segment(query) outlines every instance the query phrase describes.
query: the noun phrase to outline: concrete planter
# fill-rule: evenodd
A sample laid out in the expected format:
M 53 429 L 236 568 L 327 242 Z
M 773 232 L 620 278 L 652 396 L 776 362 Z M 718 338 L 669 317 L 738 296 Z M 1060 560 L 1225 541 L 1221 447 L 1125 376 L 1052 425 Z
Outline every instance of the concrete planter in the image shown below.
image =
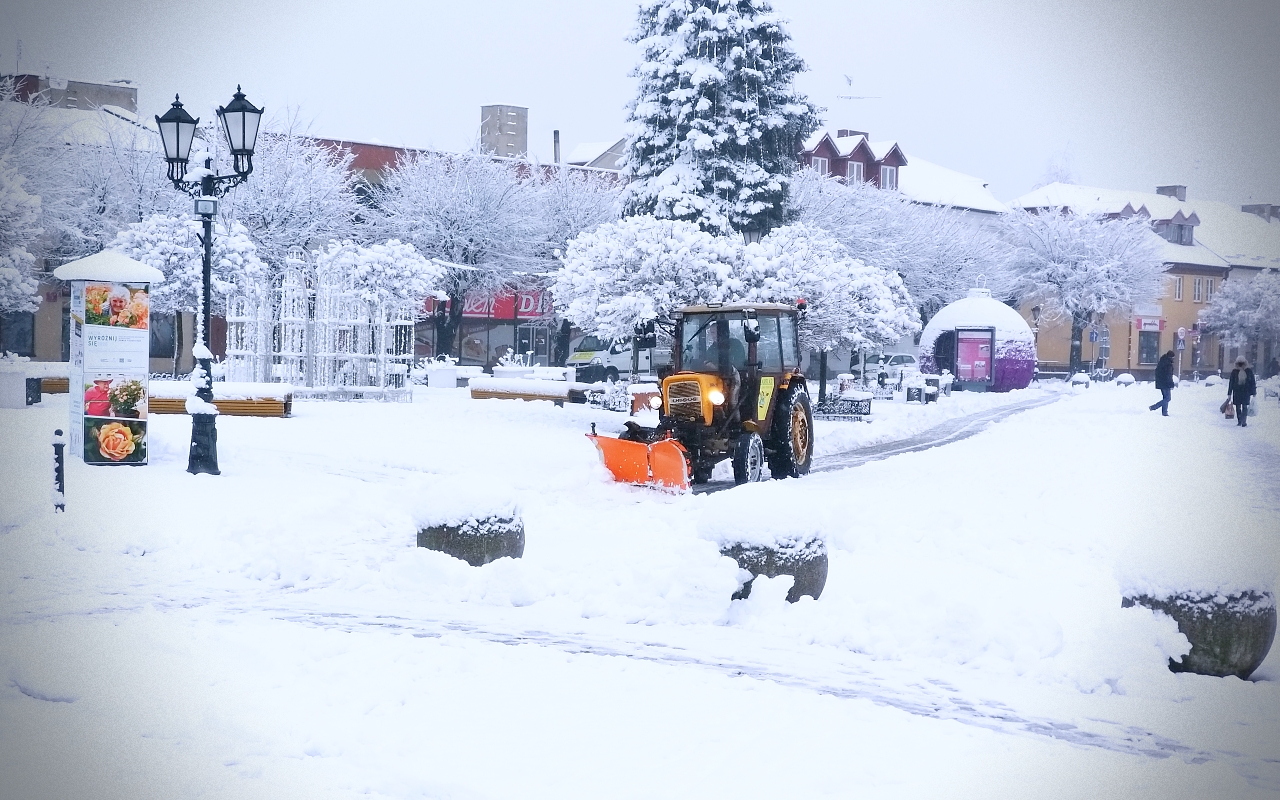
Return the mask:
M 721 546 L 721 553 L 735 559 L 740 568 L 750 571 L 753 576 L 762 575 L 772 578 L 782 575 L 792 575 L 795 581 L 786 598 L 788 602 L 797 602 L 802 596 L 809 595 L 815 600 L 819 599 L 825 586 L 828 569 L 828 558 L 824 542 L 818 537 L 775 546 L 741 543 Z M 740 590 L 733 595 L 733 599 L 744 599 L 750 595 L 752 581 L 747 581 Z
M 439 551 L 463 560 L 472 566 L 480 566 L 503 557 L 520 558 L 523 554 L 525 541 L 522 521 L 517 517 L 492 516 L 476 519 L 470 519 L 455 525 L 437 525 L 418 530 L 417 546 Z
M 1231 674 L 1246 680 L 1264 661 L 1273 642 L 1277 628 L 1277 612 L 1274 594 L 1268 592 L 1250 591 L 1226 597 L 1221 603 L 1212 595 L 1205 596 L 1193 593 L 1186 593 L 1164 598 L 1154 598 L 1144 595 L 1123 598 L 1122 607 L 1138 605 L 1162 612 L 1173 618 L 1192 645 L 1192 650 L 1179 661 L 1170 660 L 1169 667 L 1171 671 L 1223 677 Z

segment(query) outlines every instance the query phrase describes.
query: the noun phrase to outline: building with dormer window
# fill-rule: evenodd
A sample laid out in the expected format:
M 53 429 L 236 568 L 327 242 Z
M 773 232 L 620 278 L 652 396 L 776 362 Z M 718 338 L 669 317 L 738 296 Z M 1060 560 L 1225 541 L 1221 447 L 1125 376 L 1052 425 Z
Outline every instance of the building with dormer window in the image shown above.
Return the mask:
M 1163 239 L 1162 256 L 1168 277 L 1164 295 L 1155 303 L 1134 308 L 1131 313 L 1107 318 L 1094 325 L 1082 354 L 1087 362 L 1150 380 L 1159 355 L 1171 349 L 1180 355 L 1179 370 L 1185 375 L 1217 372 L 1231 363 L 1239 352 L 1212 336 L 1200 334 L 1199 315 L 1227 278 L 1280 268 L 1280 225 L 1249 207 L 1240 208 L 1213 201 L 1188 201 L 1185 185 L 1159 186 L 1154 193 L 1113 190 L 1054 182 L 1015 199 L 1011 204 L 1030 211 L 1067 210 L 1083 214 L 1094 213 L 1113 218 L 1139 216 L 1150 220 L 1153 231 Z M 1038 356 L 1042 369 L 1065 370 L 1069 359 L 1069 322 L 1051 322 L 1039 319 L 1033 308 L 1021 309 L 1037 331 Z M 1259 342 L 1254 358 L 1265 364 L 1274 355 L 1275 343 Z

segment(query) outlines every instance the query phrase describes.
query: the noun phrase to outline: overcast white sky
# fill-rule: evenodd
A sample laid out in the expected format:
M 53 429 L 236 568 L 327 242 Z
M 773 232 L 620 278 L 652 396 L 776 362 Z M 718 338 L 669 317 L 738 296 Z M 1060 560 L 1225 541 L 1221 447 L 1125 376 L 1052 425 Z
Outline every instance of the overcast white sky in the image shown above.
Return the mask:
M 1152 191 L 1157 184 L 1185 183 L 1191 199 L 1280 203 L 1280 0 L 1037 0 L 877 0 L 774 0 L 810 70 L 800 81 L 831 127 L 850 127 L 901 143 L 905 152 L 985 179 L 999 198 L 1008 200 L 1041 182 L 1051 161 L 1066 162 L 1081 184 Z M 634 21 L 634 0 L 488 0 L 484 3 L 377 0 L 223 0 L 203 4 L 142 0 L 0 0 L 0 70 L 11 73 L 22 41 L 21 70 L 77 79 L 131 78 L 139 83 L 142 113 L 160 113 L 177 91 L 195 115 L 207 116 L 242 83 L 249 99 L 273 112 L 297 106 L 319 136 L 463 150 L 477 138 L 481 104 L 505 103 L 530 107 L 530 147 L 535 155 L 550 161 L 552 128 L 559 128 L 566 154 L 576 143 L 620 138 L 637 50 L 624 40 Z M 841 101 L 840 94 L 872 95 L 881 99 Z

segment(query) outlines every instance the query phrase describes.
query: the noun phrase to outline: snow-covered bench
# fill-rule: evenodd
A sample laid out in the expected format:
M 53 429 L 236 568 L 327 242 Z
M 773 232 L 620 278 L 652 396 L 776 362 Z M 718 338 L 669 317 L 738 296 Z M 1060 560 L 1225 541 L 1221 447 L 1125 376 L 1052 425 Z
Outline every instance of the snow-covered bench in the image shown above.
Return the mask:
M 213 384 L 214 404 L 220 414 L 231 416 L 290 417 L 294 390 L 291 384 L 277 383 L 215 382 Z M 195 396 L 194 385 L 189 381 L 160 381 L 150 381 L 148 407 L 149 413 L 162 414 L 186 414 L 186 398 Z

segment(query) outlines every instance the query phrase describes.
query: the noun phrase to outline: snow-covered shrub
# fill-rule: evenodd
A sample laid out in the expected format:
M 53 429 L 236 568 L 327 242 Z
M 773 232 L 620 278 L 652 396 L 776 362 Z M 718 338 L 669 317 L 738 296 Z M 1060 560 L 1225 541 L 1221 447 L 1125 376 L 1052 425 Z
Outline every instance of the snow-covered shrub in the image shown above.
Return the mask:
M 0 158 L 0 314 L 18 311 L 34 311 L 38 305 L 38 283 L 32 273 L 35 258 L 28 248 L 41 232 L 38 224 L 41 207 L 40 197 L 29 194 L 24 187 L 26 180 L 6 158 Z

